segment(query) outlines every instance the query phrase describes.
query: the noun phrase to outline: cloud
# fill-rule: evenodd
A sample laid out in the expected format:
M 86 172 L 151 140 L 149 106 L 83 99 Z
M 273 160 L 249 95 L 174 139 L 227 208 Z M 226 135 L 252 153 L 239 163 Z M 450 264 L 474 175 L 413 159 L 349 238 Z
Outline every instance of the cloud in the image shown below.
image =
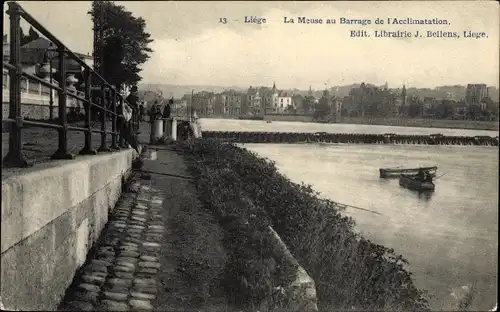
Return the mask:
M 298 16 L 292 12 L 279 9 L 273 9 L 266 12 L 267 24 L 261 27 L 248 26 L 245 33 L 221 25 L 203 30 L 201 34 L 181 40 L 158 39 L 153 48 L 160 53 L 155 54 L 145 68 L 145 81 L 163 81 L 167 83 L 190 84 L 232 84 L 236 81 L 243 86 L 278 83 L 287 87 L 312 85 L 322 87 L 326 81 L 335 84 L 365 81 L 381 84 L 388 80 L 390 84 L 429 85 L 464 83 L 471 81 L 483 81 L 496 84 L 498 77 L 498 45 L 498 30 L 492 26 L 498 25 L 498 17 L 484 20 L 473 19 L 461 20 L 463 12 L 449 12 L 447 16 L 463 25 L 451 26 L 449 30 L 474 29 L 488 29 L 491 35 L 489 39 L 476 41 L 445 39 L 409 40 L 365 38 L 349 38 L 348 32 L 353 26 L 341 25 L 283 25 L 283 16 Z M 301 16 L 322 17 L 376 18 L 378 14 L 339 8 L 327 10 L 323 7 L 301 12 Z M 382 16 L 402 16 L 400 7 L 390 9 L 378 7 L 385 12 Z M 429 6 L 426 12 L 420 7 L 423 12 L 414 17 L 434 17 L 436 10 Z M 385 26 L 387 30 L 396 31 L 399 26 Z M 485 14 L 484 10 L 474 13 Z
M 208 2 L 123 1 L 117 3 L 146 20 L 147 30 L 155 40 L 151 58 L 143 67 L 144 82 L 154 83 L 240 85 L 268 85 L 275 81 L 282 87 L 323 87 L 325 83 L 336 84 L 366 81 L 378 84 L 402 85 L 427 86 L 475 82 L 498 85 L 499 53 L 498 6 L 492 2 L 412 2 Z M 90 2 L 77 2 L 21 1 L 22 6 L 74 51 L 87 53 L 92 50 L 92 27 L 90 18 L 86 13 L 90 7 Z M 425 39 L 349 38 L 350 30 L 375 30 L 440 30 L 462 32 L 467 30 L 488 32 L 488 39 Z M 436 18 L 450 20 L 451 26 L 384 25 L 359 26 L 337 24 L 341 16 L 349 19 L 402 18 Z M 336 25 L 304 25 L 283 23 L 283 16 L 296 17 L 300 16 L 337 19 Z M 242 23 L 244 16 L 266 17 L 268 23 L 260 25 Z M 219 17 L 241 21 L 219 24 Z M 4 23 L 4 33 L 8 25 L 8 18 Z

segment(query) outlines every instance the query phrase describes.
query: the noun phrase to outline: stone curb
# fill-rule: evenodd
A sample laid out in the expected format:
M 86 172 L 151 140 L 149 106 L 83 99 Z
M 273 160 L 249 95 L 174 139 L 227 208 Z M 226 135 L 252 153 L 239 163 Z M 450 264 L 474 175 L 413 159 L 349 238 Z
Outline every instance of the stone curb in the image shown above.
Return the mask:
M 289 301 L 294 302 L 294 307 L 293 311 L 310 312 L 318 311 L 317 302 L 316 289 L 314 280 L 312 279 L 293 256 L 276 231 L 270 226 L 268 226 L 268 234 L 272 245 L 274 245 L 276 252 L 281 253 L 290 264 L 298 266 L 297 273 L 297 278 L 285 289 L 285 293 Z

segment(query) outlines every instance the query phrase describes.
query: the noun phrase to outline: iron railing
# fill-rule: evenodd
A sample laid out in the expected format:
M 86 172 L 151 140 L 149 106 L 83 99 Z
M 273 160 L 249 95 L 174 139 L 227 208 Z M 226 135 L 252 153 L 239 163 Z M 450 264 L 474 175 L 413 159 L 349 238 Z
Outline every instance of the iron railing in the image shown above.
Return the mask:
M 3 167 L 27 167 L 32 166 L 26 160 L 22 152 L 22 130 L 25 125 L 37 127 L 57 129 L 58 133 L 58 149 L 51 157 L 51 159 L 73 159 L 74 155 L 68 153 L 68 142 L 67 137 L 68 131 L 84 131 L 84 146 L 78 154 L 83 155 L 94 155 L 98 152 L 108 152 L 114 150 L 118 150 L 117 139 L 119 132 L 117 128 L 117 104 L 128 103 L 118 91 L 36 20 L 16 2 L 9 2 L 7 11 L 10 21 L 10 59 L 8 63 L 3 62 L 3 67 L 9 70 L 9 113 L 8 118 L 2 119 L 2 123 L 9 123 L 9 141 L 8 152 L 3 161 Z M 58 67 L 60 80 L 58 86 L 23 71 L 21 65 L 21 51 L 20 46 L 21 34 L 20 21 L 21 17 L 44 36 L 55 44 L 59 62 Z M 57 90 L 58 96 L 58 123 L 23 120 L 21 97 L 22 82 L 23 78 L 35 81 L 50 89 Z M 79 95 L 79 93 L 66 90 L 66 57 L 76 61 L 84 70 L 85 87 L 84 96 Z M 81 101 L 84 107 L 85 117 L 84 127 L 69 126 L 67 118 L 67 97 Z M 96 109 L 100 115 L 100 129 L 92 129 L 92 109 Z M 101 133 L 101 144 L 97 151 L 92 148 L 91 143 L 92 133 Z M 100 87 L 100 94 L 92 96 L 91 85 L 93 81 L 98 83 Z M 132 131 L 136 132 L 138 128 L 138 119 L 135 109 L 132 118 Z M 107 115 L 111 115 L 112 132 L 106 130 Z M 111 135 L 111 147 L 107 146 L 106 136 Z M 106 102 L 111 104 L 111 110 L 107 108 Z M 97 98 L 99 103 L 94 103 L 92 98 Z

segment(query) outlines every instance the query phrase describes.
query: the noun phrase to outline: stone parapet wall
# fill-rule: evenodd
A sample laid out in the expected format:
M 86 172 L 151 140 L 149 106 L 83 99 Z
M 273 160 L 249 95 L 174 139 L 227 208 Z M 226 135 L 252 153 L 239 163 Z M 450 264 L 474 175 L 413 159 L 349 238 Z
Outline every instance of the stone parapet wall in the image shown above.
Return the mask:
M 54 310 L 70 284 L 77 269 L 84 263 L 88 251 L 99 236 L 108 219 L 108 214 L 113 208 L 121 193 L 122 181 L 129 173 L 133 158 L 137 155 L 132 149 L 103 155 L 80 157 L 76 160 L 58 161 L 37 165 L 33 168 L 4 170 L 2 178 L 1 245 L 1 267 L 0 292 L 3 308 L 10 310 Z

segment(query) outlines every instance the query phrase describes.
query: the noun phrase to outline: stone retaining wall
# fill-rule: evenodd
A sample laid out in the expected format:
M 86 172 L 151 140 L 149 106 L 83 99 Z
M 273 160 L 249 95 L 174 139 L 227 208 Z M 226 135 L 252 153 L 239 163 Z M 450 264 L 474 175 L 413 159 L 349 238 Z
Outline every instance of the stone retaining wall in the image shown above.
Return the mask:
M 1 275 L 0 286 L 2 305 L 8 310 L 54 310 L 70 284 L 77 269 L 84 263 L 89 249 L 97 239 L 108 219 L 108 212 L 112 210 L 121 193 L 122 181 L 129 173 L 133 159 L 136 155 L 135 151 L 130 149 L 102 155 L 80 157 L 76 160 L 58 161 L 37 165 L 29 169 L 13 169 L 3 172 L 2 181 L 1 242 Z

